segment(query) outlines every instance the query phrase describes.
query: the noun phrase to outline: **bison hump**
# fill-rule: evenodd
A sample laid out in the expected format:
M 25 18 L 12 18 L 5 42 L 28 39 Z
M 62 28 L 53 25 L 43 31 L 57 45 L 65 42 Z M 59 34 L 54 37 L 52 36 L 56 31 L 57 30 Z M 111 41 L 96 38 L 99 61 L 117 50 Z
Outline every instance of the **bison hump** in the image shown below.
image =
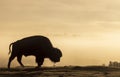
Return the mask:
M 48 38 L 43 36 L 30 36 L 32 37 L 27 37 L 17 41 L 14 43 L 17 47 L 24 48 L 35 48 L 33 49 L 40 48 L 49 48 L 53 47 L 52 44 Z

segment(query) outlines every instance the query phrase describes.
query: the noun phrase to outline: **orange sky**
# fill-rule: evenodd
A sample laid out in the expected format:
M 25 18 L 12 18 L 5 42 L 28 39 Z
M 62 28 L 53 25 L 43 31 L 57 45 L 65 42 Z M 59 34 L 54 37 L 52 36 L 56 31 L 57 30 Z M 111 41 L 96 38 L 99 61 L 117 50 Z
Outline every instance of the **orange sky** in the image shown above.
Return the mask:
M 0 65 L 1 66 L 5 66 L 7 65 L 8 55 L 8 47 L 11 42 L 15 41 L 24 37 L 35 35 L 42 35 L 47 36 L 51 40 L 53 45 L 61 49 L 63 53 L 63 56 L 60 63 L 56 64 L 59 65 L 97 65 L 108 64 L 109 61 L 119 61 L 120 59 L 120 28 L 120 1 L 118 0 L 111 1 L 109 0 L 56 0 L 5 0 L 0 0 L 0 35 L 1 35 L 0 42 L 0 63 L 4 63 Z M 23 56 L 24 64 L 30 65 L 32 61 L 34 66 L 35 65 L 33 57 L 29 57 L 25 58 Z M 46 60 L 44 64 L 45 65 L 52 65 L 52 63 L 48 60 Z M 13 65 L 17 64 L 17 63 L 14 59 L 13 64 Z

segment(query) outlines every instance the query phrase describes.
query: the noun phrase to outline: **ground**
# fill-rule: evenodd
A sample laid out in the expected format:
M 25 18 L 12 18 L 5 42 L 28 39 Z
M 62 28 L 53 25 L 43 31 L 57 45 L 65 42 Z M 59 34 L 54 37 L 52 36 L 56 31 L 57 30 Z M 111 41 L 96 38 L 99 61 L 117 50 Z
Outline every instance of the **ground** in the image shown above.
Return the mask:
M 10 70 L 9 70 L 6 68 L 0 68 L 0 77 L 120 77 L 120 69 L 118 68 L 112 68 L 100 66 L 89 66 L 85 67 L 75 66 L 66 66 L 62 67 L 44 67 L 40 69 L 36 69 L 33 67 L 29 67 L 21 68 L 19 67 L 13 68 Z

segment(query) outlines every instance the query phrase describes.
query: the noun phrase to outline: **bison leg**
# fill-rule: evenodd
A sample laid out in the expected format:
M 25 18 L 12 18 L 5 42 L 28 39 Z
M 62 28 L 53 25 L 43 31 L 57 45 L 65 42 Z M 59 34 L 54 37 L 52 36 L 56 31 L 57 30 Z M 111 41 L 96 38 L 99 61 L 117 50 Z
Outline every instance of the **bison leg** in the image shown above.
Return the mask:
M 44 58 L 36 57 L 36 61 L 38 65 L 36 68 L 40 68 L 44 61 Z
M 9 59 L 8 65 L 8 69 L 10 69 L 10 65 L 12 61 L 16 56 L 11 55 Z
M 18 55 L 17 58 L 17 60 L 22 67 L 24 67 L 24 66 L 21 61 L 22 57 L 22 55 Z

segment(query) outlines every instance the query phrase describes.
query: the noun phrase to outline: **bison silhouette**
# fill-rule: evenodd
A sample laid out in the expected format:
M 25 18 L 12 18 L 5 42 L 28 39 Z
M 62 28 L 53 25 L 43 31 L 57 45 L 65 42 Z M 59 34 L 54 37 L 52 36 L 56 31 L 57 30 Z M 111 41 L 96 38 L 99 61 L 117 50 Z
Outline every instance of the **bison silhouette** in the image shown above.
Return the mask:
M 17 60 L 19 64 L 23 67 L 24 67 L 24 66 L 21 61 L 22 56 L 25 55 L 23 56 L 28 56 L 32 55 L 35 56 L 36 60 L 37 66 L 36 68 L 40 68 L 44 61 L 44 58 L 49 58 L 52 62 L 56 63 L 54 62 L 59 62 L 61 57 L 62 57 L 62 53 L 60 49 L 53 47 L 52 43 L 50 41 L 47 37 L 43 36 L 29 36 L 31 37 L 27 37 L 20 40 L 17 40 L 17 41 L 10 44 L 9 47 L 9 55 L 11 52 L 11 57 L 10 55 L 8 63 L 8 67 L 10 70 L 10 65 L 12 60 L 16 57 L 17 57 Z M 12 45 L 12 49 L 11 47 Z

